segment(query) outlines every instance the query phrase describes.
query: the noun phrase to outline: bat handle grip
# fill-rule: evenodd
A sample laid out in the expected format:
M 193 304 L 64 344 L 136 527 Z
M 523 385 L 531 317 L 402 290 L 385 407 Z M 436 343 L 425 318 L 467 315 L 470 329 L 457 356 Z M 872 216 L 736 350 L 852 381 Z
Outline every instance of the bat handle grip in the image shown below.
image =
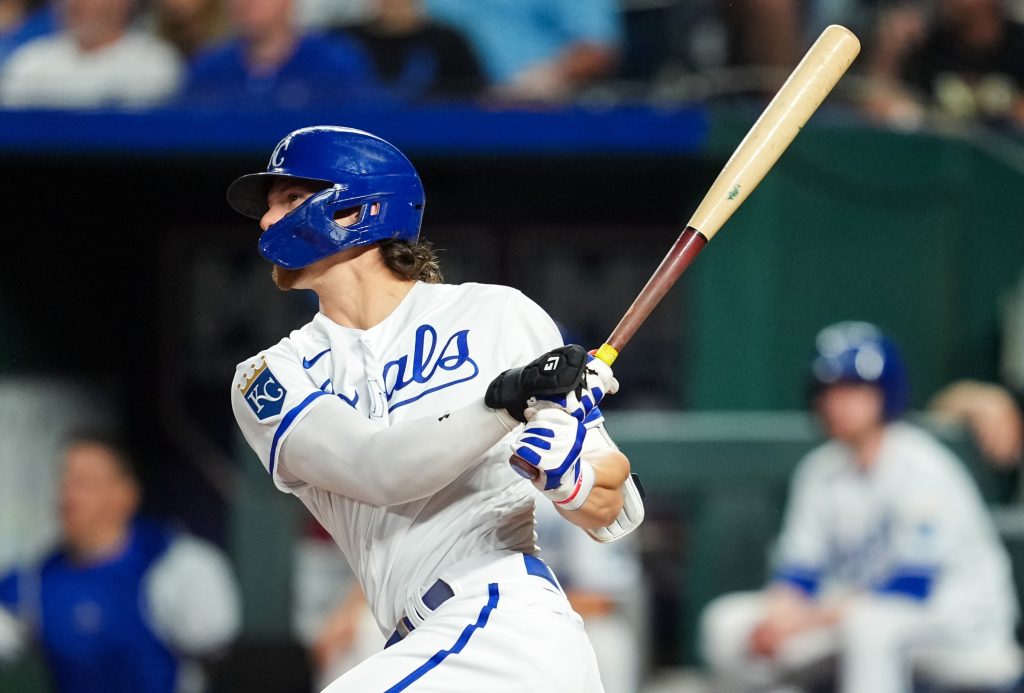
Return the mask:
M 527 479 L 534 481 L 540 476 L 540 472 L 538 468 L 530 464 L 518 455 L 512 454 L 509 459 L 509 462 L 515 472 Z
M 612 365 L 617 358 L 619 353 L 617 349 L 610 344 L 606 342 L 593 353 L 594 356 L 610 366 Z

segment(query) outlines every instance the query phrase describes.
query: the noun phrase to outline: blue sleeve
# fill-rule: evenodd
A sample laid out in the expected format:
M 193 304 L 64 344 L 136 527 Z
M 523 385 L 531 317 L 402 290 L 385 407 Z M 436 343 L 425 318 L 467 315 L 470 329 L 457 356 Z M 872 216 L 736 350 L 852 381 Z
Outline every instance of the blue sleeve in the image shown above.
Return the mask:
M 6 607 L 12 611 L 17 611 L 19 599 L 19 580 L 17 571 L 13 571 L 1 577 L 0 578 L 0 606 Z
M 815 597 L 819 590 L 822 575 L 822 571 L 794 565 L 782 565 L 773 573 L 772 582 L 785 584 L 795 588 L 809 597 Z
M 926 566 L 907 566 L 896 570 L 885 580 L 875 587 L 873 591 L 877 594 L 896 595 L 906 596 L 919 601 L 924 601 L 930 596 L 935 580 L 937 570 Z

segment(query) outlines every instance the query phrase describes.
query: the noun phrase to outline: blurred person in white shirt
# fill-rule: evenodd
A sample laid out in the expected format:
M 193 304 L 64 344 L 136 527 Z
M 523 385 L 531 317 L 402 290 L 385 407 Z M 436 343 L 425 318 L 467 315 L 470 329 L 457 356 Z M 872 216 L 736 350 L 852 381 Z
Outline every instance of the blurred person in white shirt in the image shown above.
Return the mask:
M 163 40 L 132 27 L 136 0 L 60 0 L 58 8 L 63 27 L 62 32 L 30 41 L 14 52 L 0 70 L 0 106 L 8 108 L 51 108 L 58 109 L 151 107 L 172 96 L 178 88 L 182 77 L 182 59 L 174 48 Z

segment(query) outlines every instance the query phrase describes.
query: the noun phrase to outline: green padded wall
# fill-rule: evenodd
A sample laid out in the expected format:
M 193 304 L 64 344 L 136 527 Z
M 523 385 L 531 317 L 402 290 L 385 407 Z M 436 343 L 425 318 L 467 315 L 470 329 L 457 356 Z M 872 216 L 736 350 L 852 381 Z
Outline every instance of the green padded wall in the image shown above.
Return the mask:
M 843 127 L 807 127 L 694 266 L 685 288 L 690 321 L 687 330 L 689 361 L 682 388 L 687 406 L 699 409 L 772 409 L 802 407 L 804 374 L 813 337 L 823 325 L 842 319 L 867 319 L 878 323 L 896 338 L 907 353 L 917 407 L 949 380 L 966 376 L 996 378 L 997 300 L 1024 268 L 1024 176 L 1017 168 L 967 140 L 918 134 L 908 135 L 848 125 Z M 713 150 L 726 157 L 750 124 L 734 116 L 717 120 Z

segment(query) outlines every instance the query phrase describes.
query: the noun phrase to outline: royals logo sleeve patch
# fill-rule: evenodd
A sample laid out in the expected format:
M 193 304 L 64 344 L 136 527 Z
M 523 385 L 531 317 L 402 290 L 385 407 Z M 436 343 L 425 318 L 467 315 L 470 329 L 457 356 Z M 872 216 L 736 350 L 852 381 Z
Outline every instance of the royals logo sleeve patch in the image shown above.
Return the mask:
M 275 376 L 268 366 L 264 358 L 252 373 L 247 376 L 239 386 L 241 392 L 246 403 L 258 419 L 262 421 L 281 413 L 287 392 L 280 380 Z

